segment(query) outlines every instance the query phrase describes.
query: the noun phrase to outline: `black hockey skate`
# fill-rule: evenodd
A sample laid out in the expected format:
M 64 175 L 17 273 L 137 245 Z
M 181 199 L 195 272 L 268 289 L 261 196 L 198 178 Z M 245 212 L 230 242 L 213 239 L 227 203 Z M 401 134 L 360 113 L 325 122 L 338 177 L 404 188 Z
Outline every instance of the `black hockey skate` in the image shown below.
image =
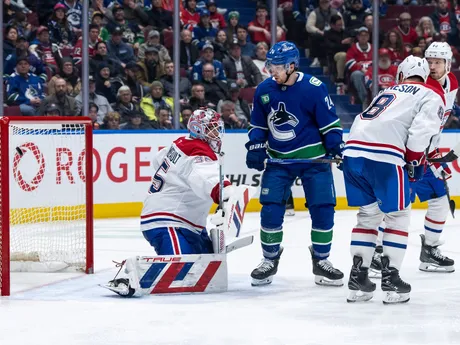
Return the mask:
M 382 266 L 382 274 L 381 287 L 385 294 L 383 301 L 384 304 L 388 304 L 405 303 L 409 301 L 410 297 L 411 285 L 405 282 L 400 278 L 399 274 L 399 270 L 395 268 L 390 266 L 389 258 L 385 256 L 381 256 Z
M 315 276 L 315 282 L 317 285 L 328 286 L 339 286 L 337 287 L 343 286 L 343 282 L 342 278 L 344 277 L 343 273 L 339 270 L 333 267 L 333 266 L 329 261 L 325 259 L 321 260 L 313 258 L 313 250 L 312 246 L 308 246 L 312 256 L 313 272 Z
M 435 246 L 430 246 L 425 244 L 425 236 L 422 234 L 420 235 L 422 244 L 420 256 L 420 261 L 419 270 L 427 272 L 432 272 L 451 273 L 455 271 L 454 260 L 451 259 L 441 254 L 440 250 L 437 245 Z
M 349 295 L 346 302 L 358 302 L 367 301 L 371 299 L 376 288 L 376 284 L 371 281 L 368 276 L 369 269 L 366 267 L 362 267 L 363 261 L 362 257 L 354 256 L 353 259 L 353 264 L 350 273 L 348 284 L 349 291 Z
M 251 285 L 254 286 L 260 286 L 267 285 L 272 283 L 273 277 L 277 272 L 280 257 L 284 249 L 283 247 L 280 247 L 278 258 L 272 260 L 266 258 L 262 259 L 261 263 L 251 272 L 251 276 L 252 280 Z
M 383 247 L 381 246 L 376 246 L 373 256 L 371 264 L 369 268 L 369 278 L 381 278 L 381 271 L 382 267 L 381 258 L 383 251 Z
M 99 285 L 114 292 L 123 297 L 131 297 L 134 295 L 135 291 L 134 289 L 130 287 L 128 278 L 120 278 L 109 281 L 107 284 Z

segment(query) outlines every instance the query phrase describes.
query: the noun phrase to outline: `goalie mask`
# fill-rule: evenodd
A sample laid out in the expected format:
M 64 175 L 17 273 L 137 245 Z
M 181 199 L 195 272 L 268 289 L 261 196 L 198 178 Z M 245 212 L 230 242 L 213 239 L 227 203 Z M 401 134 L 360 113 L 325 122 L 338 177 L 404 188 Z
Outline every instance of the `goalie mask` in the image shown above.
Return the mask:
M 220 114 L 211 109 L 203 108 L 194 111 L 189 120 L 187 127 L 190 133 L 190 137 L 202 140 L 208 143 L 214 152 L 220 152 L 223 137 L 224 133 L 224 123 L 222 119 Z

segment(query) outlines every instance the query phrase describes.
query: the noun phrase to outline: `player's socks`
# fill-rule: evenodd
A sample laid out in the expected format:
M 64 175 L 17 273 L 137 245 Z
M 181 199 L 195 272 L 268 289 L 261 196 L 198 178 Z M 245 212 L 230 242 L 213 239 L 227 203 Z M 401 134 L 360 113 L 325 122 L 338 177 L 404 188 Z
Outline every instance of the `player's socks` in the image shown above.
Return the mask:
M 427 245 L 425 235 L 422 234 L 420 235 L 422 244 L 421 248 L 419 269 L 423 271 L 430 272 L 441 272 L 450 273 L 455 271 L 454 260 L 442 255 L 440 249 L 438 248 L 439 244 L 431 245 Z
M 343 273 L 339 270 L 333 267 L 333 265 L 326 259 L 320 259 L 314 258 L 314 254 L 312 246 L 310 246 L 309 249 L 312 255 L 313 273 L 315 276 L 315 282 L 317 285 L 330 286 L 342 286 L 343 282 L 342 278 L 344 277 Z
M 369 280 L 368 273 L 369 269 L 366 267 L 362 267 L 363 261 L 362 257 L 358 256 L 353 256 L 353 264 L 351 269 L 348 283 L 349 293 L 347 300 L 347 302 L 358 302 L 371 300 L 373 296 L 373 292 L 376 288 L 376 284 Z
M 280 257 L 283 251 L 283 247 L 281 247 L 279 253 L 277 257 L 273 259 L 264 258 L 258 266 L 252 271 L 251 275 L 252 281 L 251 286 L 258 286 L 267 285 L 271 283 L 273 279 L 273 277 L 277 272 Z
M 383 300 L 383 304 L 388 304 L 405 303 L 409 301 L 410 297 L 411 285 L 402 280 L 399 275 L 399 270 L 394 267 L 391 267 L 389 258 L 386 256 L 382 256 L 381 260 L 382 262 L 382 276 L 381 287 L 385 294 Z

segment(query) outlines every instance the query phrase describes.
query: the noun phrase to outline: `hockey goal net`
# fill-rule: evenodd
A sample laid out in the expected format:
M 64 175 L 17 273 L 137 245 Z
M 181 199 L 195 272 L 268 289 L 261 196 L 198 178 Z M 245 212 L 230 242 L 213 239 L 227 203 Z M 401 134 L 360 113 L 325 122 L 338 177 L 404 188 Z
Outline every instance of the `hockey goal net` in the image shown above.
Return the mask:
M 92 127 L 90 119 L 79 117 L 2 117 L 0 123 L 0 295 L 10 295 L 10 272 L 32 272 L 79 271 L 89 273 L 93 273 L 93 223 L 92 178 L 86 178 L 92 176 Z

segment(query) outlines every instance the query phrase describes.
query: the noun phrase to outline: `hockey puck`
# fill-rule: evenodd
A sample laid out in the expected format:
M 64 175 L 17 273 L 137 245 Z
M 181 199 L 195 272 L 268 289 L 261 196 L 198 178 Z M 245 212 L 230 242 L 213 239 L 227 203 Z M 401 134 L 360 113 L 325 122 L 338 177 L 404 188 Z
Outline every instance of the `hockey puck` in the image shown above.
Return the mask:
M 16 147 L 16 150 L 18 154 L 22 157 L 24 153 L 23 152 L 20 147 Z

